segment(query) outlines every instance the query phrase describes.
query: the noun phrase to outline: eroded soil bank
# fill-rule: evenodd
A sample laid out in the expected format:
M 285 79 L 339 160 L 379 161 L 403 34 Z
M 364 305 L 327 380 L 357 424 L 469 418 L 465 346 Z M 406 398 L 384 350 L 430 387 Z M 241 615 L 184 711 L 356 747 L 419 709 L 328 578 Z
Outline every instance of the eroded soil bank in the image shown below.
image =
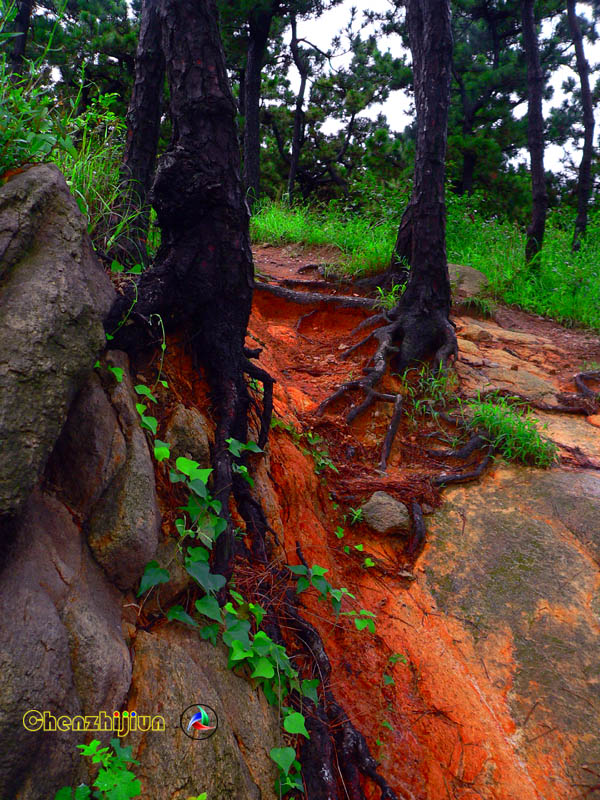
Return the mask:
M 381 403 L 347 425 L 344 418 L 353 398 L 342 399 L 318 418 L 316 407 L 342 382 L 359 374 L 370 352 L 368 344 L 343 361 L 339 354 L 361 337 L 350 333 L 369 313 L 363 310 L 302 307 L 257 290 L 249 332 L 252 344 L 264 347 L 260 362 L 275 378 L 275 416 L 282 424 L 321 435 L 338 472 L 315 473 L 314 445 L 279 424 L 272 432 L 267 457 L 257 472 L 257 490 L 280 542 L 282 562 L 297 564 L 296 546 L 299 541 L 306 562 L 326 567 L 331 585 L 347 587 L 357 598 L 346 608 L 376 612 L 376 635 L 357 631 L 348 616 L 337 619 L 308 592 L 303 595 L 307 618 L 319 629 L 334 665 L 335 690 L 355 724 L 364 732 L 386 778 L 399 795 L 431 800 L 485 798 L 506 799 L 600 797 L 599 678 L 600 433 L 598 416 L 555 412 L 575 390 L 571 379 L 585 361 L 600 361 L 600 341 L 589 333 L 572 331 L 514 310 L 499 309 L 492 320 L 455 315 L 459 338 L 458 391 L 464 398 L 495 389 L 507 390 L 545 408 L 535 415 L 548 426 L 545 434 L 559 445 L 560 463 L 546 471 L 496 461 L 478 482 L 435 490 L 428 478 L 463 466 L 428 456 L 425 436 L 437 427 L 426 415 L 403 419 L 384 475 L 375 470 L 392 407 Z M 348 508 L 358 508 L 378 489 L 408 503 L 414 496 L 425 506 L 428 533 L 424 550 L 414 565 L 405 556 L 407 536 L 377 534 L 362 521 L 349 525 Z M 320 256 L 295 249 L 257 248 L 256 266 L 269 281 L 307 280 L 312 289 L 320 276 L 299 269 Z M 399 379 L 389 376 L 384 391 L 400 390 Z M 470 290 L 458 286 L 458 300 Z

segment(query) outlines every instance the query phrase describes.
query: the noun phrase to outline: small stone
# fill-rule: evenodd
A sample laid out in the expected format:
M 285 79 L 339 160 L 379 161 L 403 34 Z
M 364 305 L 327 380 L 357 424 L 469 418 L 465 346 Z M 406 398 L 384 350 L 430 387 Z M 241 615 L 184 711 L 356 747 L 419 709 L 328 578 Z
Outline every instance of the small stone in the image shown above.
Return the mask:
M 377 490 L 362 507 L 363 515 L 363 521 L 375 532 L 383 534 L 407 534 L 411 526 L 411 517 L 405 504 L 397 500 L 385 492 Z
M 211 424 L 201 412 L 192 408 L 186 408 L 183 404 L 179 404 L 175 409 L 165 430 L 165 441 L 171 445 L 171 454 L 173 459 L 181 456 L 190 457 L 199 463 L 202 468 L 210 468 L 211 464 L 210 447 L 214 437 Z

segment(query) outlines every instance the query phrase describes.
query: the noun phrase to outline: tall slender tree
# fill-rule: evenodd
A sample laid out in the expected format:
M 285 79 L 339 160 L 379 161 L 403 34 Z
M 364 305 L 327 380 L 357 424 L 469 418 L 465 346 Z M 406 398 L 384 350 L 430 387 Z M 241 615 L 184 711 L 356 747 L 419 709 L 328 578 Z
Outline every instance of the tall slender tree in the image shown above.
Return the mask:
M 529 150 L 532 190 L 532 218 L 527 230 L 525 254 L 526 262 L 530 263 L 542 250 L 548 202 L 548 197 L 544 167 L 544 121 L 542 108 L 545 80 L 541 64 L 536 23 L 534 12 L 534 0 L 523 0 L 521 8 L 523 39 L 527 65 L 528 103 L 528 146 Z
M 149 224 L 149 212 L 148 195 L 154 176 L 160 127 L 162 94 L 165 72 L 165 66 L 161 38 L 162 33 L 159 12 L 160 0 L 142 0 L 141 20 L 135 66 L 135 79 L 127 115 L 127 139 L 121 174 L 122 192 L 114 212 L 130 217 L 131 221 L 116 245 L 135 261 L 147 262 L 147 250 L 145 242 Z
M 16 15 L 14 21 L 14 30 L 13 47 L 11 59 L 11 69 L 14 74 L 20 74 L 23 70 L 27 36 L 29 30 L 33 5 L 33 0 L 21 0 L 17 5 Z
M 572 246 L 573 251 L 579 250 L 581 237 L 586 233 L 588 214 L 588 204 L 592 189 L 592 173 L 591 168 L 594 149 L 593 145 L 594 129 L 595 124 L 592 97 L 589 80 L 589 65 L 585 55 L 581 26 L 576 11 L 576 0 L 567 0 L 567 8 L 568 22 L 575 50 L 577 71 L 579 75 L 584 128 L 584 139 L 578 179 L 578 201 Z

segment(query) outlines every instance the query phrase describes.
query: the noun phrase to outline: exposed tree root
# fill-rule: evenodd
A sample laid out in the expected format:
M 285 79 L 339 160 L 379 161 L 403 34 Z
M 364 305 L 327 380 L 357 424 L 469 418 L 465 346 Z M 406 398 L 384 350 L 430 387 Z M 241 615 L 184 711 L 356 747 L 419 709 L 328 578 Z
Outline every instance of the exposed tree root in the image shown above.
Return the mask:
M 382 449 L 381 459 L 379 465 L 379 469 L 384 473 L 387 467 L 387 463 L 393 442 L 398 429 L 402 413 L 402 395 L 398 394 L 394 401 L 394 410 L 386 435 Z
M 478 479 L 483 473 L 487 467 L 492 462 L 493 454 L 493 448 L 489 445 L 484 457 L 474 470 L 460 473 L 443 473 L 433 478 L 431 483 L 435 486 L 440 486 L 452 483 L 462 483 Z
M 587 372 L 582 372 L 577 374 L 574 378 L 575 383 L 580 393 L 585 397 L 597 403 L 600 401 L 600 392 L 591 390 L 585 381 L 590 380 L 600 382 L 600 371 L 589 371 Z
M 261 282 L 257 282 L 254 287 L 256 291 L 260 291 L 269 293 L 286 300 L 303 305 L 331 305 L 344 308 L 356 308 L 373 310 L 377 305 L 377 301 L 372 299 L 360 297 L 354 297 L 343 295 L 323 294 L 311 292 L 299 292 L 279 286 Z

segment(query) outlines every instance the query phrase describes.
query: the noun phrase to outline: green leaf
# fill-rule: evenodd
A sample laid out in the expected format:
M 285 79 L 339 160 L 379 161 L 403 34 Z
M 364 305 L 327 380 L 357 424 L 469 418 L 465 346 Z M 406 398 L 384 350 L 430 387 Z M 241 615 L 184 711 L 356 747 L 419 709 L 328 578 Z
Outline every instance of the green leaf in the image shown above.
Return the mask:
M 231 648 L 234 641 L 238 641 L 244 650 L 249 650 L 251 646 L 248 634 L 249 634 L 251 626 L 247 620 L 239 620 L 231 615 L 226 613 L 226 630 L 223 634 L 223 640 L 227 646 Z
M 156 417 L 141 415 L 141 421 L 142 427 L 147 429 L 151 431 L 154 436 L 157 432 L 157 425 L 158 425 Z
M 318 576 L 322 576 L 326 574 L 329 570 L 318 565 L 313 565 L 312 570 L 312 574 Z
M 222 616 L 221 609 L 216 599 L 212 596 L 207 595 L 196 601 L 195 605 L 197 610 L 203 615 L 218 622 L 221 622 Z
M 357 551 L 361 551 L 361 553 L 364 549 L 364 545 L 362 544 L 357 544 L 359 545 L 354 545 L 354 547 Z
M 107 368 L 109 372 L 111 372 L 115 377 L 118 383 L 121 383 L 123 379 L 123 375 L 124 371 L 123 368 L 118 367 L 108 366 Z
M 296 591 L 298 595 L 310 587 L 310 581 L 304 577 L 300 577 L 297 582 L 296 587 Z
M 394 729 L 390 722 L 388 720 L 384 720 L 382 723 L 382 726 L 390 730 L 391 731 L 395 730 Z
M 284 747 L 282 748 L 273 748 L 270 752 L 270 757 L 285 775 L 287 776 L 296 756 L 294 748 L 290 747 Z
M 251 658 L 253 654 L 253 648 L 244 648 L 243 644 L 238 639 L 234 639 L 231 644 L 230 652 L 229 656 L 230 662 L 237 662 Z
M 166 615 L 168 620 L 173 621 L 179 621 L 194 627 L 198 627 L 198 623 L 185 611 L 181 605 L 176 605 L 169 609 Z
M 127 274 L 131 274 L 138 275 L 142 273 L 143 271 L 143 266 L 140 264 L 135 264 L 128 272 Z
M 187 558 L 191 563 L 200 561 L 201 562 L 208 562 L 210 558 L 210 552 L 206 548 L 201 546 L 195 547 L 187 547 L 187 554 L 188 552 Z
M 320 683 L 319 679 L 306 679 L 301 681 L 301 690 L 302 694 L 312 700 L 316 704 L 318 704 L 318 696 L 316 690 Z
M 54 800 L 72 800 L 73 796 L 72 788 L 68 787 L 64 787 L 55 793 Z M 294 755 L 295 758 L 295 752 Z
M 157 461 L 160 462 L 170 457 L 170 444 L 162 441 L 157 438 L 154 443 L 154 456 Z
M 390 656 L 389 660 L 390 664 L 394 665 L 399 661 L 403 662 L 401 663 L 407 664 L 408 662 L 406 655 L 398 653 L 395 653 Z
M 253 650 L 259 655 L 264 656 L 271 652 L 274 643 L 270 637 L 263 631 L 258 631 L 255 635 L 253 641 Z
M 283 726 L 288 733 L 295 734 L 300 734 L 304 736 L 308 739 L 311 738 L 305 726 L 305 716 L 299 712 L 292 712 L 284 719 Z
M 187 562 L 185 566 L 186 571 L 197 581 L 207 594 L 211 594 L 220 590 L 226 583 L 226 578 L 218 574 L 211 574 L 209 566 L 206 562 L 197 561 L 199 562 Z
M 334 532 L 337 538 L 340 539 L 344 538 L 345 532 L 344 534 L 344 529 L 342 526 L 338 526 Z
M 363 563 L 363 566 L 367 568 L 375 566 L 375 562 L 369 557 L 366 557 Z
M 115 260 L 113 260 L 111 264 L 111 272 L 116 273 L 121 273 L 125 270 L 122 264 Z
M 214 647 L 216 646 L 219 629 L 218 624 L 214 623 L 215 624 L 208 625 L 201 628 L 199 632 L 200 635 L 203 640 L 210 640 Z
M 375 634 L 375 626 L 372 619 L 367 619 L 358 617 L 354 619 L 355 625 L 358 631 L 363 631 L 366 627 L 371 633 Z
M 82 784 L 75 789 L 75 800 L 88 800 L 91 795 L 91 790 L 89 786 Z
M 268 679 L 273 677 L 275 673 L 275 670 L 271 661 L 263 656 L 261 656 L 253 663 L 254 669 L 251 675 L 252 678 L 256 678 L 260 677 Z
M 391 685 L 395 685 L 395 681 L 394 681 L 393 677 L 387 674 L 384 674 L 383 677 L 384 685 L 387 686 Z
M 151 400 L 152 402 L 156 403 L 158 402 L 155 396 L 147 386 L 143 384 L 139 384 L 134 387 L 136 392 L 140 395 L 144 396 Z
M 160 567 L 157 561 L 151 561 L 146 565 L 145 570 L 140 583 L 140 588 L 137 595 L 138 597 L 145 593 L 149 589 L 160 584 L 168 582 L 170 580 L 170 576 L 167 570 Z
M 288 569 L 295 575 L 307 575 L 308 571 L 307 567 L 303 565 L 287 565 Z

